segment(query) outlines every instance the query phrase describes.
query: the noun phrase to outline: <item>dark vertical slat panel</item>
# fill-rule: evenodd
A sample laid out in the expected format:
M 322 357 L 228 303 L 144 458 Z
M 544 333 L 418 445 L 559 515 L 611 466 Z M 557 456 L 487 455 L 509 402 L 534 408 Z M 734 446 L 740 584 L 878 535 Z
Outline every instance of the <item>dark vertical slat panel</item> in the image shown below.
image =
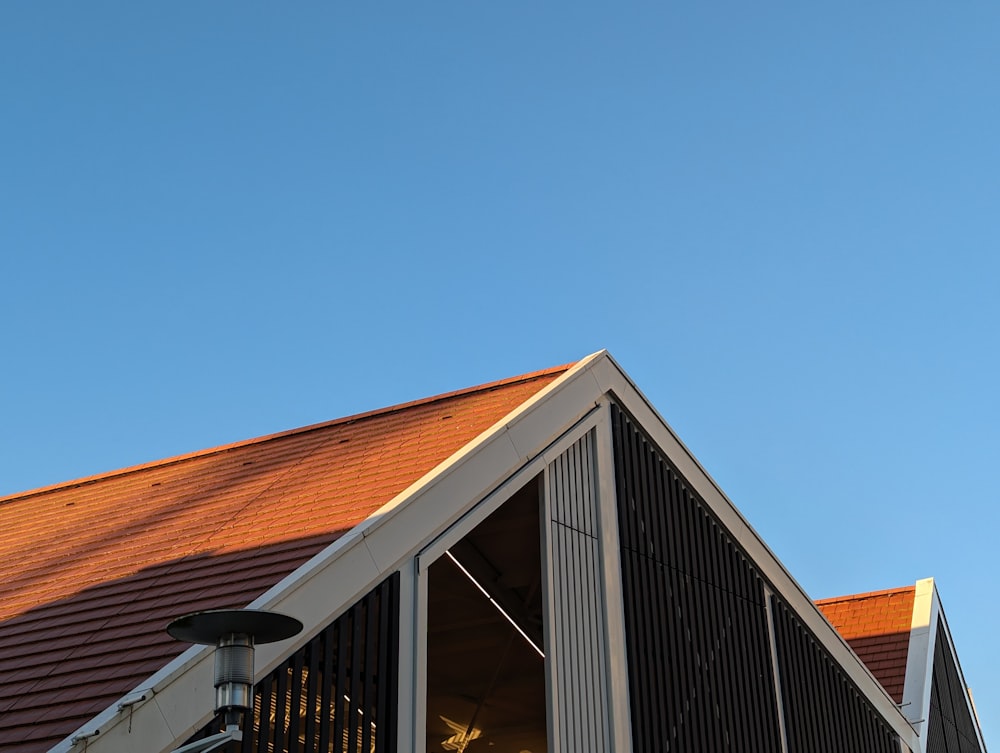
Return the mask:
M 353 607 L 339 619 L 338 639 L 336 647 L 336 676 L 331 703 L 333 717 L 332 750 L 340 752 L 345 750 L 345 704 L 344 695 L 347 688 L 348 646 L 349 638 L 352 634 L 352 626 L 354 615 Z
M 635 753 L 701 750 L 750 752 L 773 749 L 777 726 L 772 690 L 758 661 L 748 668 L 739 662 L 768 649 L 748 653 L 745 643 L 768 640 L 759 579 L 744 561 L 738 566 L 728 534 L 647 439 L 633 427 L 623 412 L 612 406 L 612 425 L 626 628 L 633 739 Z M 758 602 L 745 612 L 746 630 L 740 630 L 739 614 L 745 603 Z M 770 706 L 757 700 L 762 697 L 772 699 Z
M 947 741 L 944 735 L 944 731 L 940 716 L 939 705 L 932 701 L 927 726 L 927 753 L 950 753 L 947 746 Z M 934 694 L 932 689 L 932 699 Z
M 747 649 L 753 641 L 739 638 L 747 631 L 746 602 L 740 598 L 729 598 L 729 607 L 725 616 L 725 639 L 721 641 L 721 656 L 726 666 L 734 668 L 734 676 L 728 684 L 729 700 L 729 726 L 730 736 L 738 730 L 749 730 L 750 737 L 763 740 L 759 706 L 752 694 L 752 687 L 749 681 L 748 662 L 751 656 Z M 721 578 L 722 587 L 726 592 L 735 596 L 739 593 L 741 580 L 729 546 L 722 550 L 724 568 Z
M 809 653 L 800 635 L 800 640 L 793 640 L 797 664 L 798 683 L 800 690 L 794 700 L 799 701 L 800 707 L 804 704 L 806 714 L 795 713 L 795 705 L 792 706 L 792 716 L 801 719 L 804 724 L 803 729 L 803 735 L 811 750 L 819 745 L 819 729 L 821 707 L 812 696 L 808 675 L 815 677 L 817 670 L 813 658 Z M 794 624 L 789 613 L 785 609 L 786 625 L 794 638 Z
M 614 473 L 618 502 L 618 523 L 623 579 L 624 616 L 626 624 L 637 626 L 633 629 L 625 631 L 627 659 L 630 665 L 645 652 L 643 626 L 647 623 L 641 610 L 645 602 L 641 595 L 640 586 L 641 575 L 636 551 L 634 530 L 638 516 L 632 492 L 636 485 L 634 472 L 636 457 L 633 446 L 635 439 L 624 426 L 624 416 L 612 405 L 612 438 L 615 461 Z M 651 733 L 649 727 L 651 720 L 636 711 L 641 703 L 635 698 L 636 683 L 632 682 L 631 690 L 633 701 L 630 709 L 633 743 L 637 750 L 643 750 Z
M 641 480 L 643 476 L 641 464 L 642 455 L 637 446 L 640 440 L 636 435 L 632 434 L 629 438 L 629 451 L 628 460 L 630 487 L 626 497 L 631 507 L 631 513 L 628 519 L 630 548 L 641 556 L 645 556 L 645 546 L 642 533 L 642 526 L 645 504 Z
M 884 747 L 870 729 L 870 717 L 858 692 L 853 689 L 849 696 L 845 699 L 847 703 L 839 704 L 842 713 L 847 714 L 846 718 L 854 718 L 860 720 L 857 726 L 859 743 L 869 750 L 878 752 Z
M 713 649 L 718 653 L 717 662 L 722 694 L 722 719 L 726 733 L 725 746 L 730 749 L 733 745 L 731 738 L 735 730 L 743 728 L 744 721 L 740 712 L 740 707 L 748 707 L 754 704 L 740 702 L 743 697 L 741 689 L 746 673 L 738 670 L 744 663 L 737 657 L 737 643 L 733 638 L 735 634 L 733 628 L 734 617 L 741 607 L 741 601 L 732 597 L 734 589 L 729 568 L 728 547 L 717 548 L 718 580 L 724 596 L 720 605 L 719 624 L 719 636 Z M 732 667 L 738 669 L 727 683 L 723 667 Z M 761 737 L 752 720 L 745 727 L 752 730 L 751 734 L 755 737 Z
M 335 699 L 333 683 L 334 671 L 334 654 L 335 646 L 339 643 L 340 621 L 338 620 L 327 628 L 323 633 L 323 668 L 321 694 L 319 710 L 319 753 L 327 753 L 330 749 L 331 739 L 330 735 L 334 700 Z
M 635 524 L 634 500 L 630 496 L 630 491 L 635 485 L 633 478 L 633 472 L 634 453 L 631 447 L 631 443 L 634 439 L 623 425 L 625 421 L 624 415 L 618 414 L 613 424 L 615 451 L 615 474 L 617 487 L 620 491 L 619 504 L 619 534 L 622 541 L 622 545 L 631 551 L 635 549 L 633 542 L 635 537 L 633 529 Z
M 684 750 L 689 749 L 693 746 L 699 747 L 706 742 L 700 739 L 698 726 L 697 705 L 695 698 L 695 679 L 694 653 L 692 649 L 692 632 L 695 615 L 695 599 L 693 593 L 694 586 L 690 568 L 689 545 L 691 539 L 688 525 L 686 497 L 678 479 L 671 475 L 675 497 L 675 506 L 671 511 L 671 521 L 679 530 L 681 543 L 679 576 L 681 613 L 683 618 L 678 627 L 681 632 L 681 644 L 677 667 L 679 674 L 678 679 L 682 691 L 677 712 L 679 716 L 678 722 L 683 728 L 682 744 Z M 655 709 L 650 708 L 645 713 L 655 713 Z
M 969 711 L 965 689 L 950 651 L 947 647 L 944 623 L 939 619 L 934 650 L 930 711 L 927 724 L 928 745 L 927 753 L 980 753 L 976 724 Z
M 813 678 L 812 686 L 814 695 L 814 704 L 818 710 L 816 736 L 824 753 L 830 753 L 830 744 L 833 740 L 831 722 L 838 717 L 842 719 L 851 719 L 850 727 L 839 731 L 853 747 L 858 744 L 858 719 L 850 716 L 844 716 L 842 711 L 838 708 L 838 703 L 851 693 L 850 687 L 841 687 L 839 693 L 833 693 L 830 688 L 831 683 L 836 683 L 841 679 L 831 669 L 814 640 L 811 637 L 803 644 L 815 668 L 816 677 Z
M 801 730 L 803 726 L 799 720 L 791 717 L 792 710 L 789 706 L 788 699 L 797 696 L 801 691 L 799 684 L 799 671 L 802 663 L 794 653 L 793 645 L 777 637 L 787 635 L 788 630 L 785 624 L 787 617 L 783 606 L 776 598 L 772 597 L 776 642 L 776 652 L 778 664 L 781 669 L 781 680 L 782 694 L 781 701 L 785 718 L 788 746 L 791 751 L 805 750 L 805 741 L 801 739 Z
M 711 738 L 713 749 L 724 750 L 728 745 L 728 728 L 722 715 L 723 711 L 726 680 L 722 673 L 721 664 L 716 653 L 716 645 L 721 639 L 721 615 L 725 610 L 723 593 L 720 588 L 703 587 L 702 591 L 709 602 L 708 617 L 708 631 L 703 635 L 702 648 L 702 659 L 707 681 L 707 695 L 705 702 L 709 718 L 709 728 L 712 734 Z M 706 573 L 711 584 L 719 582 L 711 579 L 711 550 L 706 547 L 705 556 Z
M 668 514 L 671 503 L 668 475 L 657 470 L 651 481 L 659 513 L 656 518 L 657 574 L 656 592 L 659 609 L 656 623 L 662 627 L 654 632 L 659 659 L 664 665 L 673 665 L 678 654 L 678 631 L 670 629 L 678 621 L 678 585 L 674 577 L 675 571 L 663 565 L 672 547 L 672 540 L 675 530 L 668 523 Z M 672 673 L 664 671 L 654 674 L 653 680 L 656 687 L 656 698 L 651 703 L 665 709 L 676 708 L 678 689 L 678 683 L 674 682 Z M 671 723 L 669 716 L 665 714 L 659 717 L 659 734 L 666 751 L 674 751 L 679 743 L 676 725 Z
M 737 597 L 732 600 L 732 611 L 735 629 L 731 639 L 736 657 L 731 665 L 734 679 L 740 689 L 742 711 L 741 716 L 742 725 L 737 729 L 745 729 L 749 738 L 764 743 L 768 708 L 761 706 L 762 694 L 766 688 L 762 676 L 756 682 L 754 671 L 758 665 L 757 656 L 757 642 L 759 633 L 754 630 L 754 607 L 742 596 L 747 584 L 746 563 L 738 563 L 739 569 L 734 580 L 734 593 Z
M 754 719 L 759 737 L 766 742 L 770 750 L 780 750 L 780 732 L 775 712 L 775 691 L 772 664 L 770 635 L 767 625 L 767 620 L 763 581 L 755 575 L 751 584 L 753 600 L 741 600 L 739 606 L 753 638 L 747 642 L 744 650 L 749 659 L 740 665 L 744 668 L 744 685 L 749 687 L 750 683 L 746 675 L 752 672 L 757 674 L 761 679 L 765 695 L 755 697 L 755 714 Z M 754 620 L 749 619 L 756 614 L 762 614 L 764 619 Z
M 305 651 L 297 651 L 293 658 L 291 678 L 291 695 L 288 716 L 289 720 L 288 729 L 288 753 L 300 753 L 299 739 L 302 727 L 302 692 L 304 679 Z
M 670 721 L 670 732 L 676 733 L 678 750 L 687 750 L 695 742 L 691 720 L 688 713 L 690 692 L 688 681 L 689 669 L 687 664 L 688 650 L 688 636 L 686 626 L 690 613 L 689 602 L 690 582 L 680 569 L 673 566 L 681 548 L 677 547 L 662 552 L 665 575 L 669 575 L 668 582 L 672 581 L 676 619 L 672 621 L 673 640 L 672 645 L 673 653 L 669 662 L 671 673 L 663 673 L 664 679 L 675 689 L 673 702 L 669 710 L 665 708 L 664 721 Z M 667 497 L 665 501 L 665 525 L 677 533 L 677 538 L 674 543 L 683 546 L 684 533 L 680 526 L 673 524 L 681 508 L 682 502 L 676 489 L 676 479 L 662 468 L 658 468 L 659 474 L 666 486 Z M 646 741 L 646 750 L 654 750 L 655 738 Z
M 389 697 L 386 705 L 382 711 L 388 729 L 379 738 L 385 737 L 387 743 L 383 749 L 386 753 L 397 750 L 397 721 L 399 690 L 398 686 L 399 638 L 399 622 L 400 576 L 397 571 L 390 579 L 390 596 L 388 609 L 390 614 L 389 627 L 389 633 L 384 638 L 389 644 L 389 657 L 385 674 L 386 682 L 389 692 Z
M 394 573 L 284 662 L 257 685 L 253 724 L 246 723 L 242 753 L 342 753 L 348 749 L 353 753 L 389 753 L 395 751 L 398 734 L 396 728 L 398 696 L 399 573 Z M 194 741 L 217 729 L 218 722 L 214 721 L 188 740 Z M 345 695 L 352 699 L 349 705 L 344 699 Z
M 349 685 L 342 695 L 347 695 L 349 699 L 347 706 L 347 726 L 348 732 L 346 750 L 352 753 L 358 750 L 360 725 L 359 705 L 361 690 L 361 661 L 363 654 L 363 604 L 358 604 L 352 610 L 352 627 L 351 656 L 350 660 L 351 668 Z
M 626 628 L 634 750 L 775 750 L 780 746 L 763 582 L 752 563 L 740 552 L 720 522 L 617 406 L 611 408 Z M 893 732 L 811 636 L 801 634 L 801 624 L 783 606 L 774 612 L 782 634 L 791 637 L 778 648 L 783 668 L 783 708 L 796 719 L 789 726 L 790 750 L 843 751 L 893 751 L 899 744 Z M 792 704 L 791 697 L 807 700 Z
M 272 690 L 273 686 L 273 673 L 257 686 L 256 692 L 260 702 L 258 715 L 255 724 L 258 741 L 257 748 L 258 753 L 268 753 L 271 740 L 270 720 L 273 697 Z
M 308 660 L 306 664 L 307 679 L 306 698 L 305 706 L 306 710 L 306 715 L 304 731 L 306 743 L 303 753 L 317 753 L 317 746 L 316 741 L 317 731 L 316 727 L 317 717 L 316 713 L 319 691 L 319 677 L 320 655 L 322 650 L 321 645 L 324 636 L 321 632 L 319 640 L 312 641 L 308 646 Z
M 628 514 L 629 507 L 629 501 L 624 495 L 629 484 L 626 480 L 625 473 L 627 462 L 627 454 L 624 448 L 624 443 L 626 434 L 621 425 L 623 418 L 616 406 L 612 405 L 611 416 L 613 468 L 613 474 L 617 495 L 617 508 L 618 526 L 620 546 L 624 549 L 628 549 L 628 526 L 632 517 Z M 623 583 L 623 588 L 628 588 L 628 583 Z
M 644 465 L 638 437 L 632 436 L 632 467 L 636 470 L 632 476 L 633 490 L 629 493 L 630 497 L 637 500 L 633 529 L 636 534 L 633 540 L 635 560 L 633 560 L 637 605 L 636 615 L 638 656 L 648 657 L 647 661 L 664 664 L 661 658 L 657 660 L 655 650 L 656 638 L 654 605 L 656 600 L 651 595 L 656 592 L 657 569 L 643 566 L 648 550 L 644 521 L 648 516 L 647 486 L 645 482 L 649 471 Z M 661 735 L 663 720 L 652 715 L 642 719 L 642 740 L 652 740 Z M 657 683 L 657 677 L 648 678 L 645 687 L 645 701 L 650 704 L 658 703 L 662 697 L 662 685 Z
M 360 705 L 365 715 L 361 718 L 361 749 L 366 753 L 371 750 L 372 738 L 372 726 L 376 676 L 375 671 L 375 656 L 377 641 L 378 612 L 377 607 L 378 595 L 373 592 L 365 598 L 366 625 L 365 630 L 365 658 L 363 672 L 363 690 L 361 694 Z
M 288 717 L 287 699 L 288 693 L 288 673 L 286 665 L 275 670 L 276 680 L 274 693 L 275 707 L 274 738 L 274 751 L 285 751 L 285 736 Z
M 240 746 L 240 753 L 253 753 L 254 747 L 254 736 L 252 733 L 252 722 L 248 725 L 248 716 L 252 716 L 244 712 L 241 722 L 241 729 L 246 730 L 251 730 L 250 734 L 244 733 L 242 743 Z
M 689 613 L 691 617 L 686 626 L 688 641 L 690 695 L 688 700 L 697 737 L 702 745 L 711 746 L 712 742 L 708 725 L 706 701 L 701 673 L 699 643 L 700 635 L 706 624 L 709 607 L 702 593 L 700 558 L 701 533 L 698 529 L 698 512 L 691 503 L 690 498 L 685 489 L 683 493 L 683 509 L 685 516 L 684 529 L 690 532 L 689 560 L 687 564 L 691 587 L 688 592 L 689 598 Z
M 716 683 L 720 690 L 719 698 L 721 722 L 724 726 L 726 736 L 724 742 L 725 747 L 729 748 L 733 745 L 730 737 L 737 724 L 735 713 L 740 698 L 735 693 L 735 683 L 727 680 L 724 667 L 728 666 L 739 667 L 730 660 L 729 647 L 732 643 L 731 616 L 737 601 L 732 596 L 732 586 L 728 581 L 725 563 L 725 552 L 728 547 L 719 547 L 715 549 L 714 565 L 717 581 L 720 585 L 719 602 L 717 617 L 717 637 L 712 647 L 715 656 L 714 661 L 716 669 Z
M 670 478 L 659 466 L 648 482 L 655 498 L 658 512 L 655 525 L 657 574 L 655 600 L 659 607 L 655 625 L 661 625 L 660 629 L 654 631 L 654 638 L 657 649 L 658 661 L 666 665 L 674 664 L 678 655 L 677 631 L 669 629 L 678 620 L 678 586 L 674 577 L 675 572 L 664 565 L 674 545 L 672 536 L 676 533 L 675 527 L 669 525 L 669 512 L 671 508 Z M 665 709 L 676 708 L 678 687 L 669 671 L 654 673 L 653 681 L 656 687 L 656 698 L 651 703 Z M 666 749 L 672 751 L 677 743 L 677 731 L 665 713 L 659 717 L 659 738 L 665 742 Z
M 380 726 L 384 723 L 384 710 L 388 704 L 389 692 L 394 690 L 387 681 L 388 671 L 390 642 L 389 637 L 389 613 L 390 609 L 396 610 L 392 597 L 395 578 L 384 582 L 380 589 L 378 624 L 378 634 L 380 638 L 378 645 L 376 674 L 377 672 L 375 707 L 373 711 L 374 721 L 377 726 L 375 753 L 384 753 L 386 749 L 383 731 Z
M 889 753 L 898 749 L 898 739 L 893 731 L 787 606 L 777 596 L 773 597 L 778 664 L 781 675 L 783 705 L 790 750 L 811 750 L 834 753 Z
M 726 718 L 727 700 L 727 689 L 729 677 L 724 670 L 720 648 L 722 641 L 726 639 L 724 628 L 724 616 L 728 610 L 730 595 L 723 590 L 721 578 L 716 564 L 719 550 L 724 548 L 724 539 L 714 522 L 706 517 L 706 534 L 712 545 L 706 548 L 705 556 L 707 583 L 706 589 L 713 598 L 713 607 L 710 622 L 710 631 L 705 638 L 704 648 L 707 662 L 712 700 L 711 712 L 719 741 L 719 750 L 729 748 L 730 726 Z

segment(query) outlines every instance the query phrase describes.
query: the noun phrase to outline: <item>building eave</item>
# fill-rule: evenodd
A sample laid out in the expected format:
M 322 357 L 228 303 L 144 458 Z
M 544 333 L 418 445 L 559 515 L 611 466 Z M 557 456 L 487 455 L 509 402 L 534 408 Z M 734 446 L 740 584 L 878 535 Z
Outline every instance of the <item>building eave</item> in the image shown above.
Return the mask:
M 761 574 L 794 611 L 910 750 L 919 750 L 919 739 L 909 720 L 826 619 L 803 589 L 647 399 L 608 353 L 602 350 L 581 361 L 401 493 L 361 523 L 247 606 L 291 613 L 306 625 L 297 639 L 258 647 L 255 677 L 262 678 L 381 579 L 398 568 L 521 469 L 540 459 L 551 445 L 610 396 L 642 426 L 756 564 Z M 146 697 L 127 706 L 115 703 L 53 748 L 53 753 L 124 753 L 135 750 L 135 734 L 142 734 L 144 750 L 167 752 L 211 719 L 209 704 L 212 697 L 212 650 L 193 647 L 153 675 L 125 698 Z
M 602 350 L 574 364 L 568 371 L 442 463 L 247 606 L 292 614 L 304 623 L 304 631 L 293 640 L 259 646 L 256 652 L 255 679 L 263 678 L 289 654 L 299 648 L 381 578 L 419 550 L 530 459 L 541 454 L 556 437 L 594 407 L 604 392 L 593 370 L 609 356 Z M 213 649 L 193 646 L 49 750 L 53 753 L 127 753 L 135 750 L 135 736 L 140 729 L 146 751 L 168 751 L 211 719 L 209 703 L 213 695 Z M 143 698 L 123 707 L 121 700 Z

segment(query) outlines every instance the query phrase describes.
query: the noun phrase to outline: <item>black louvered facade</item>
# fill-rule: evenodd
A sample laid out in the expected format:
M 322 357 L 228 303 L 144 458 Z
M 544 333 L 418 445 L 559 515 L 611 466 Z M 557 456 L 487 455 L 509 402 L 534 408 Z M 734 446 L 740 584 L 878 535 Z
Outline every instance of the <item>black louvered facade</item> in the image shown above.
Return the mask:
M 775 596 L 772 600 L 776 646 L 782 689 L 782 700 L 789 750 L 818 753 L 897 753 L 901 749 L 896 735 L 790 609 Z
M 397 737 L 397 693 L 399 614 L 399 574 L 395 573 L 370 592 L 256 685 L 255 713 L 251 732 L 245 733 L 242 743 L 232 743 L 229 751 L 235 753 L 395 753 Z M 216 719 L 189 740 L 199 740 L 220 730 L 220 722 Z
M 969 710 L 966 690 L 950 652 L 945 645 L 947 640 L 943 623 L 939 619 L 935 644 L 929 718 L 927 728 L 928 740 L 927 753 L 981 753 L 975 723 Z
M 615 458 L 633 741 L 635 753 L 659 753 L 667 751 L 780 751 L 780 743 L 763 583 L 756 570 L 681 477 L 624 413 L 613 407 Z
M 743 751 L 750 753 L 781 750 L 775 670 L 778 665 L 788 751 L 835 751 L 839 753 L 899 753 L 898 737 L 790 610 L 776 597 L 769 607 L 766 593 L 774 591 L 719 521 L 657 447 L 618 406 L 611 405 L 633 743 L 635 753 L 659 753 L 665 751 Z M 772 656 L 768 609 L 774 609 L 777 657 Z

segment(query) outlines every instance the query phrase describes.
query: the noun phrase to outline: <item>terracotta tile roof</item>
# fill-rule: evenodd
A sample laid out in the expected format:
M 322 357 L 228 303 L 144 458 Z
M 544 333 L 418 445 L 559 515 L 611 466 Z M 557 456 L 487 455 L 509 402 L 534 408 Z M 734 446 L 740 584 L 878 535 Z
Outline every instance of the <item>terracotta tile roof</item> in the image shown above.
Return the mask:
M 915 586 L 899 588 L 820 600 L 816 604 L 830 623 L 834 626 L 893 699 L 898 703 L 902 701 L 915 591 Z
M 0 749 L 7 751 L 44 751 L 148 677 L 187 647 L 167 637 L 163 628 L 172 617 L 200 609 L 244 606 L 557 378 L 565 366 L 475 388 L 0 499 L 0 557 L 5 571 L 0 587 Z M 218 572 L 232 573 L 235 587 L 218 585 Z

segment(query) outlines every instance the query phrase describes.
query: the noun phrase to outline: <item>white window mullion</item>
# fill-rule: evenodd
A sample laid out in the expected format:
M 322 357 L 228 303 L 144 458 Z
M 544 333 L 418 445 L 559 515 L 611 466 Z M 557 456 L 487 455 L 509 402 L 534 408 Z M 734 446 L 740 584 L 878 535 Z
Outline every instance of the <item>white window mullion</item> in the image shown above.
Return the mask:
M 621 567 L 610 403 L 605 401 L 594 433 L 596 462 L 596 497 L 599 532 L 599 557 L 604 594 L 605 642 L 612 748 L 615 752 L 632 753 L 631 726 Z

